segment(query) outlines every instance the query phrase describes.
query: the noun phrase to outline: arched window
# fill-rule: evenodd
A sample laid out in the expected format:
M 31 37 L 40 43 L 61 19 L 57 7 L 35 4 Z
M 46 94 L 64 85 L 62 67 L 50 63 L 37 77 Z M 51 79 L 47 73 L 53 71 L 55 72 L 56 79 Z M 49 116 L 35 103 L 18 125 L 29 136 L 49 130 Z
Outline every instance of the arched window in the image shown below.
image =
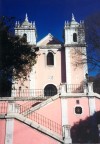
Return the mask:
M 24 32 L 23 37 L 27 43 L 27 34 L 25 33 Z
M 57 90 L 56 86 L 52 84 L 47 84 L 49 85 L 45 86 L 44 91 L 44 96 L 53 96 L 57 94 Z
M 75 33 L 73 33 L 73 42 L 77 42 L 77 34 Z
M 49 52 L 47 55 L 47 65 L 54 65 L 54 56 L 52 52 Z

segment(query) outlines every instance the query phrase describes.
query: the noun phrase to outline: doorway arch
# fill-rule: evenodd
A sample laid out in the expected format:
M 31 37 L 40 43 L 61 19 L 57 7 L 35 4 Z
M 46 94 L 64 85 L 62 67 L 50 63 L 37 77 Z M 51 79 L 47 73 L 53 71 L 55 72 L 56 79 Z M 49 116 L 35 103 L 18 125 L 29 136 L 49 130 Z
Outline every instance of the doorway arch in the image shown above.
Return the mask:
M 57 94 L 57 90 L 56 86 L 52 84 L 49 84 L 45 86 L 44 91 L 44 96 L 53 96 Z

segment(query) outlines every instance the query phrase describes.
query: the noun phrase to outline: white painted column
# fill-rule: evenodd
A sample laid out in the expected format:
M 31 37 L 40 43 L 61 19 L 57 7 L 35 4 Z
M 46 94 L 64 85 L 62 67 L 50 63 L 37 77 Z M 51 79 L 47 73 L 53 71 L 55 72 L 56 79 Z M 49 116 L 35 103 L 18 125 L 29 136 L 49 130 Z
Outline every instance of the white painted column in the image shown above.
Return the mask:
M 82 51 L 83 55 L 82 54 L 82 59 L 86 61 L 85 62 L 83 66 L 84 68 L 84 80 L 87 78 L 85 76 L 87 72 L 88 75 L 88 69 L 87 60 L 87 56 L 86 47 L 82 47 Z
M 64 132 L 63 133 L 64 144 L 71 144 L 72 142 L 70 131 L 70 126 L 68 125 L 64 125 L 63 128 Z
M 90 98 L 89 96 L 89 106 L 90 116 L 94 114 L 96 110 L 95 102 L 95 98 L 91 96 Z
M 13 137 L 14 123 L 14 119 L 6 119 L 6 129 L 5 140 L 5 144 L 13 144 Z
M 35 68 L 34 65 L 30 74 L 30 95 L 33 96 L 35 95 L 35 90 L 34 92 L 35 88 Z
M 62 83 L 61 85 L 60 83 L 60 95 L 65 96 L 66 96 L 66 91 L 67 93 L 66 87 L 66 83 Z
M 66 70 L 66 79 L 67 87 L 68 87 L 69 84 L 70 86 L 71 82 L 71 68 L 70 55 L 70 47 L 66 47 L 65 50 L 65 56 Z M 67 88 L 67 90 L 68 93 L 72 92 L 70 90 L 70 89 Z
M 93 82 L 88 82 L 88 89 L 90 95 L 92 93 L 93 95 Z
M 70 55 L 70 47 L 66 47 L 65 50 L 65 55 L 66 69 L 66 82 L 67 84 L 71 84 L 71 68 Z
M 68 125 L 68 104 L 67 99 L 63 98 L 61 98 L 61 102 L 62 116 L 62 127 L 64 125 Z

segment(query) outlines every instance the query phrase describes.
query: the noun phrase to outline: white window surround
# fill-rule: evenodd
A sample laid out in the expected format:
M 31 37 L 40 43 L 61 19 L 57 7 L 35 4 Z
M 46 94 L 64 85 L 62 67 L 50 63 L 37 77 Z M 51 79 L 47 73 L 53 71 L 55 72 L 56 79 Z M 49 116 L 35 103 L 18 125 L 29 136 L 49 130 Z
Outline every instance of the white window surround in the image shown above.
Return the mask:
M 49 50 L 45 53 L 45 61 L 46 67 L 53 68 L 56 66 L 56 55 L 55 54 L 57 53 L 53 52 L 55 51 Z M 54 60 L 54 65 L 47 65 L 47 56 L 49 52 L 53 54 Z
M 84 114 L 84 110 L 82 106 L 83 105 L 77 104 L 76 104 L 73 109 L 74 115 L 78 116 L 82 116 L 80 115 Z M 82 109 L 82 113 L 80 114 L 76 114 L 75 111 L 76 106 L 77 107 L 81 107 Z

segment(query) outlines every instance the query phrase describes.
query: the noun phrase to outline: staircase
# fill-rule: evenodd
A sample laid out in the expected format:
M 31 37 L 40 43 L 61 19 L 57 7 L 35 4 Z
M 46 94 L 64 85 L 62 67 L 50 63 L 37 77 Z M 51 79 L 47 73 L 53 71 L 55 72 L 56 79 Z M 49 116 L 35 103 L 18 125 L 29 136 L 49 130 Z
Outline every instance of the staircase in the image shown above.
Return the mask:
M 21 104 L 18 103 L 19 101 L 15 101 L 16 98 L 12 97 L 14 98 L 9 98 L 9 101 L 1 101 L 0 104 L 0 118 L 13 118 L 18 120 L 34 128 L 39 131 L 41 131 L 41 132 L 46 134 L 60 142 L 63 143 L 62 134 L 62 126 L 55 122 L 36 112 L 35 111 L 40 108 L 44 106 L 55 99 L 56 99 L 60 96 L 58 95 L 52 97 L 48 97 L 48 99 L 42 99 L 37 97 L 33 99 L 35 100 L 30 101 L 30 100 Z M 18 98 L 16 99 L 18 100 Z

